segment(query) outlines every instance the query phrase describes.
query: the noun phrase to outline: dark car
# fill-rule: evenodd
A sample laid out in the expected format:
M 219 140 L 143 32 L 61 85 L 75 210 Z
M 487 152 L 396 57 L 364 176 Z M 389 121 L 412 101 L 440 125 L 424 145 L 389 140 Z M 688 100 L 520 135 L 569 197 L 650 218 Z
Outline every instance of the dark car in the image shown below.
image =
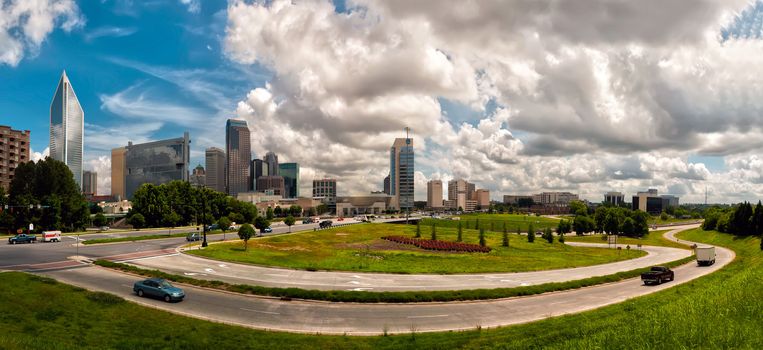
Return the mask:
M 319 227 L 322 228 L 330 228 L 332 226 L 333 222 L 330 220 L 327 220 L 320 222 Z
M 141 297 L 147 296 L 151 297 L 160 298 L 167 302 L 178 301 L 182 301 L 185 295 L 182 289 L 172 286 L 170 283 L 163 279 L 157 278 L 152 278 L 140 281 L 135 283 L 133 289 L 136 294 Z
M 196 232 L 191 232 L 193 233 L 188 233 L 186 237 L 186 240 L 190 242 L 193 241 L 198 241 L 201 239 L 201 235 L 200 234 Z
M 9 238 L 8 241 L 9 244 L 28 243 L 35 243 L 36 241 L 36 235 L 19 234 Z
M 259 231 L 262 233 L 272 233 L 272 229 L 271 227 L 267 227 L 262 229 Z
M 661 284 L 665 281 L 674 281 L 674 272 L 667 267 L 659 266 L 651 267 L 650 271 L 641 274 L 641 278 L 644 284 L 648 284 L 652 283 L 657 284 Z
M 313 223 L 315 222 L 313 218 L 307 218 L 303 219 L 302 223 L 304 224 L 308 224 Z

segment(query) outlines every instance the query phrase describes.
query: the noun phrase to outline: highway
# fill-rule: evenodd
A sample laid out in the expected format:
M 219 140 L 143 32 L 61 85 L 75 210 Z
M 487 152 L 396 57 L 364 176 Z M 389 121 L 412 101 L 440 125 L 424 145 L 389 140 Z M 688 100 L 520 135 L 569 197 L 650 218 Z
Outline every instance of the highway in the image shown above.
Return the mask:
M 657 286 L 644 286 L 638 278 L 585 288 L 533 296 L 486 301 L 468 302 L 406 304 L 374 304 L 334 303 L 310 301 L 283 301 L 272 298 L 240 295 L 185 286 L 187 299 L 181 303 L 169 304 L 156 300 L 139 298 L 132 293 L 131 284 L 138 278 L 98 267 L 54 270 L 43 273 L 64 282 L 93 290 L 109 292 L 151 307 L 203 319 L 261 329 L 309 333 L 364 335 L 394 333 L 426 332 L 495 327 L 529 322 L 550 317 L 590 310 L 669 288 L 716 271 L 731 262 L 735 256 L 731 250 L 719 247 L 716 265 L 700 268 L 694 262 L 675 268 L 676 280 Z M 665 235 L 670 238 L 678 231 L 697 226 L 693 225 L 674 229 Z

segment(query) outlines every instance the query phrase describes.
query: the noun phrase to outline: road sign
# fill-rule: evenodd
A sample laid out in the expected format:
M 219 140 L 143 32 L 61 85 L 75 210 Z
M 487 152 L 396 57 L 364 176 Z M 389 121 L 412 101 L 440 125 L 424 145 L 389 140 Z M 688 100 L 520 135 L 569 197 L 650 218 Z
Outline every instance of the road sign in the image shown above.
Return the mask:
M 618 236 L 616 235 L 609 235 L 608 238 L 608 244 L 617 244 L 617 240 Z
M 30 231 L 34 230 L 34 224 L 32 223 L 29 224 L 29 229 Z

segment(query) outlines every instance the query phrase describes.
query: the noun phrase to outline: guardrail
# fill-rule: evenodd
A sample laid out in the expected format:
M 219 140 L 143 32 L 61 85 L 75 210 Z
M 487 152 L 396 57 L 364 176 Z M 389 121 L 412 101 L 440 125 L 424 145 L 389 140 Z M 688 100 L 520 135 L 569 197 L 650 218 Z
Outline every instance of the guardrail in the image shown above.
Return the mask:
M 339 227 L 347 226 L 352 225 L 364 223 L 365 222 L 351 222 L 347 223 L 333 224 L 331 226 L 322 228 L 320 227 L 318 227 L 314 228 L 314 231 L 323 230 Z

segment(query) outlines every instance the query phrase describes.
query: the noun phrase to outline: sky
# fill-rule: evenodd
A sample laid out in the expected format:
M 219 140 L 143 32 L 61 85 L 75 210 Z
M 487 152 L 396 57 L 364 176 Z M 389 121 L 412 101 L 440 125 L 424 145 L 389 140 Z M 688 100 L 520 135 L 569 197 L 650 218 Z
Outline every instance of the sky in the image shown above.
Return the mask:
M 405 137 L 404 127 L 412 127 L 416 156 L 416 200 L 426 200 L 426 180 L 463 178 L 490 190 L 493 200 L 505 194 L 528 194 L 543 191 L 570 191 L 592 201 L 601 201 L 606 191 L 620 191 L 628 195 L 649 188 L 680 196 L 682 204 L 707 202 L 730 203 L 763 198 L 763 102 L 760 78 L 763 68 L 763 3 L 744 0 L 666 1 L 455 0 L 239 1 L 161 0 L 8 0 L 0 2 L 0 124 L 31 131 L 32 148 L 38 158 L 46 155 L 49 136 L 49 106 L 62 71 L 66 71 L 85 112 L 85 169 L 99 172 L 98 193 L 110 193 L 110 149 L 128 144 L 175 137 L 190 131 L 192 166 L 204 163 L 204 148 L 224 146 L 225 119 L 244 118 L 250 126 L 254 156 L 276 151 L 281 162 L 298 162 L 301 167 L 301 191 L 309 194 L 312 178 L 337 177 L 339 195 L 363 194 L 380 189 L 389 167 L 388 152 L 395 137 Z

